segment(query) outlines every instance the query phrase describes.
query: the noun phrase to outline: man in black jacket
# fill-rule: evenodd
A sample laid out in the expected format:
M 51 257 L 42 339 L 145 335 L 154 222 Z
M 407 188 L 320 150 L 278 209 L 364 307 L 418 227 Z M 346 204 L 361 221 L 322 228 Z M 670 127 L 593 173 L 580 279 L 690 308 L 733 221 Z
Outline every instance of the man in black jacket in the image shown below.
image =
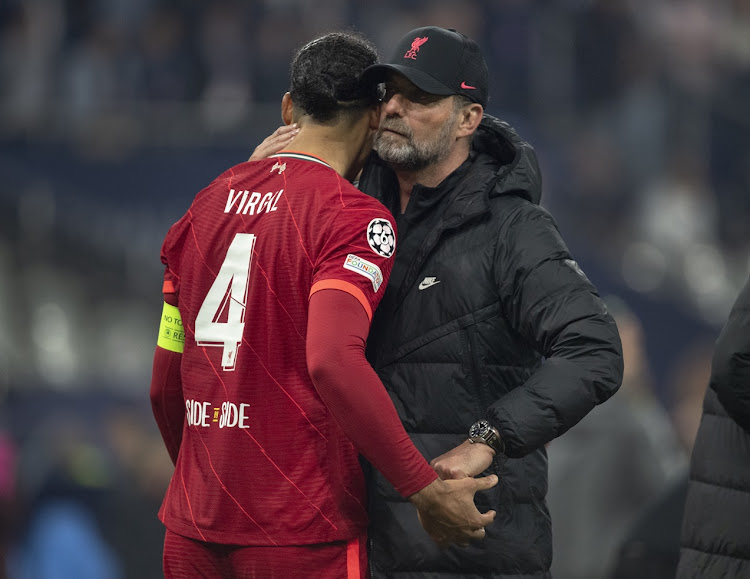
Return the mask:
M 506 124 L 483 113 L 488 99 L 488 71 L 478 45 L 462 34 L 435 26 L 411 30 L 398 44 L 390 63 L 373 66 L 364 73 L 365 82 L 385 83 L 381 117 L 374 153 L 360 179 L 360 188 L 382 201 L 395 215 L 398 228 L 396 259 L 387 290 L 373 321 L 367 354 L 390 394 L 409 435 L 443 479 L 497 473 L 500 483 L 492 490 L 475 495 L 479 509 L 498 512 L 484 539 L 465 548 L 438 548 L 420 527 L 408 503 L 377 473 L 372 473 L 370 489 L 370 549 L 372 577 L 425 578 L 548 578 L 552 555 L 550 522 L 545 500 L 547 481 L 546 444 L 569 429 L 618 389 L 622 378 L 622 355 L 618 331 L 596 290 L 572 258 L 550 215 L 539 206 L 541 188 L 540 172 L 533 149 Z
M 693 449 L 680 540 L 681 549 L 677 575 L 678 579 L 712 577 L 733 578 L 750 577 L 750 448 L 750 278 L 736 301 L 716 344 L 709 387 L 705 395 L 703 413 Z

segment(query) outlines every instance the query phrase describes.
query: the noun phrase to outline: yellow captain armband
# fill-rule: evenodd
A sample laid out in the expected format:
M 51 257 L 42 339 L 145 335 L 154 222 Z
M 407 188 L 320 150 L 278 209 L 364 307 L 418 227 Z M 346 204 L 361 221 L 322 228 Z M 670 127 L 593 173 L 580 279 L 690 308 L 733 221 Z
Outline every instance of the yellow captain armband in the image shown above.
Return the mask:
M 157 344 L 158 346 L 173 352 L 182 353 L 184 349 L 185 337 L 181 316 L 178 308 L 165 302 L 162 313 Z

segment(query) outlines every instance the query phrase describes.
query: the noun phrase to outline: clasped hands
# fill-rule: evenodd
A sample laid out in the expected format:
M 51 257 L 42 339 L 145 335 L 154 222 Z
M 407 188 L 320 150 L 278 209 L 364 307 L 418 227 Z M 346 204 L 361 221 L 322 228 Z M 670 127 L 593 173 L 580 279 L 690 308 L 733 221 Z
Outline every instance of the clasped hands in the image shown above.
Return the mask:
M 480 478 L 473 478 L 484 471 L 492 462 L 494 452 L 489 446 L 480 443 L 474 444 L 467 441 L 457 447 L 432 460 L 430 464 L 441 477 L 408 499 L 416 506 L 420 523 L 441 549 L 453 544 L 466 547 L 471 541 L 482 540 L 485 536 L 485 527 L 492 523 L 497 514 L 492 510 L 480 514 L 474 502 L 474 496 L 477 491 L 490 489 L 498 483 L 496 474 Z

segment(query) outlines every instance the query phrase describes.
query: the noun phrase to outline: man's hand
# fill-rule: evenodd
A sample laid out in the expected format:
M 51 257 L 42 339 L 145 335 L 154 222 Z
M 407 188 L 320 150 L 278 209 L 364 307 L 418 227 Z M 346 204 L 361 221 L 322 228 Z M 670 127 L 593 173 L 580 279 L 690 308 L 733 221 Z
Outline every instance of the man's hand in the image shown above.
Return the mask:
M 493 460 L 495 452 L 488 444 L 476 443 L 466 440 L 465 442 L 440 456 L 433 459 L 430 463 L 441 479 L 458 479 L 477 476 L 489 467 Z
M 263 140 L 255 149 L 247 161 L 255 161 L 264 159 L 280 151 L 290 144 L 293 139 L 299 132 L 298 124 L 294 123 L 290 125 L 283 125 L 278 128 L 270 135 Z
M 474 496 L 477 491 L 489 489 L 499 482 L 496 475 L 482 478 L 467 478 L 445 481 L 437 479 L 418 492 L 408 497 L 417 509 L 420 522 L 432 539 L 443 549 L 453 543 L 466 547 L 470 542 L 483 539 L 485 535 L 485 527 L 492 523 L 496 514 L 493 510 L 483 514 L 478 511 L 474 503 Z

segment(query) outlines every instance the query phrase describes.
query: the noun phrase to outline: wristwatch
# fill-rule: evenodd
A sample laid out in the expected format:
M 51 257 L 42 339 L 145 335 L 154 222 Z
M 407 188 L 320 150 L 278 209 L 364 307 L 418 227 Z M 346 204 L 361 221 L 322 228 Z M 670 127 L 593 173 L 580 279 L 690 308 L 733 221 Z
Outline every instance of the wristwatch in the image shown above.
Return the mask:
M 499 433 L 487 420 L 479 420 L 472 425 L 469 430 L 469 440 L 473 443 L 483 443 L 489 446 L 498 454 L 504 454 L 505 446 Z

